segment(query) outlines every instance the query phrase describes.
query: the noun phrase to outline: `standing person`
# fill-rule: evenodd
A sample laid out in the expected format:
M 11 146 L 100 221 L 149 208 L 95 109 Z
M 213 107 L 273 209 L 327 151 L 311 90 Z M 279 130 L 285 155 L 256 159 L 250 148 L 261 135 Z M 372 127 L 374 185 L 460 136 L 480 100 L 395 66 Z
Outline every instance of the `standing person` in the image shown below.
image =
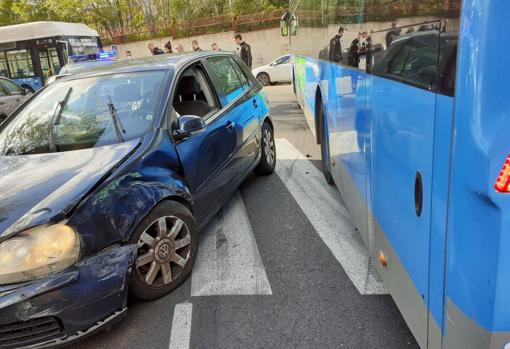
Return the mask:
M 218 45 L 218 44 L 214 42 L 211 46 L 213 51 L 221 51 L 221 50 Z
M 173 53 L 172 48 L 171 42 L 169 41 L 167 42 L 166 42 L 164 46 L 164 50 L 166 54 L 170 54 Z
M 159 55 L 164 54 L 164 52 L 156 46 L 153 42 L 149 41 L 147 44 L 147 46 L 152 55 Z
M 251 49 L 250 45 L 243 41 L 242 36 L 239 32 L 235 36 L 235 41 L 236 43 L 239 47 L 239 51 L 238 51 L 241 58 L 251 70 L 252 68 L 252 56 Z
M 192 43 L 192 50 L 195 51 L 201 51 L 203 50 L 199 47 L 198 42 L 197 40 L 193 40 Z
M 126 60 L 130 60 L 134 57 L 132 57 L 132 52 L 129 50 L 127 50 L 126 53 Z
M 360 58 L 360 48 L 361 50 L 360 44 L 362 36 L 362 32 L 358 32 L 358 33 L 357 37 L 353 40 L 349 49 L 348 58 L 348 65 L 354 67 L 359 68 Z
M 388 49 L 392 42 L 401 34 L 401 30 L 399 28 L 398 30 L 397 23 L 395 22 L 392 23 L 392 28 L 386 35 L 386 49 Z
M 177 44 L 175 48 L 176 48 L 176 52 L 179 53 L 184 52 L 184 49 L 182 44 Z
M 331 62 L 341 63 L 343 58 L 342 49 L 342 44 L 341 40 L 343 36 L 344 32 L 344 28 L 340 27 L 337 34 L 330 40 L 329 58 Z

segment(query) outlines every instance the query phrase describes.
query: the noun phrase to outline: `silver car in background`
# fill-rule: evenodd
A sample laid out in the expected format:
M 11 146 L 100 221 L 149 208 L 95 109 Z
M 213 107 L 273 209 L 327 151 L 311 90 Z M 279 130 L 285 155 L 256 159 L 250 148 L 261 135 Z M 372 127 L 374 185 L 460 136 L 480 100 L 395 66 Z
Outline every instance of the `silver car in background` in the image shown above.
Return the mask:
M 28 94 L 23 88 L 13 81 L 4 77 L 0 77 L 0 124 L 2 124 L 7 117 L 27 98 Z

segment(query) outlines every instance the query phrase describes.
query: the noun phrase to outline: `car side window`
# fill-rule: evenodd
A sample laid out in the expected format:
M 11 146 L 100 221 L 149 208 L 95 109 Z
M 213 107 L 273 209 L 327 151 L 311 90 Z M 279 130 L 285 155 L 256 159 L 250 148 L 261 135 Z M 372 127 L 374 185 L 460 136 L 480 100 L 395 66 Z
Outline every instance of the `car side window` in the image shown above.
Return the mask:
M 434 44 L 434 40 L 423 41 L 413 40 L 409 40 L 398 52 L 391 60 L 386 71 L 386 75 L 391 78 L 422 88 L 430 90 L 435 90 L 437 85 L 438 51 L 438 46 Z
M 225 96 L 227 104 L 231 102 L 244 92 L 243 91 L 249 86 L 248 81 L 236 63 L 230 57 L 221 56 L 217 57 L 213 57 L 206 59 L 211 70 L 211 71 L 218 83 L 220 88 Z
M 23 95 L 24 93 L 23 89 L 21 87 L 14 83 L 8 80 L 2 80 L 4 79 L 0 80 L 0 85 L 6 90 L 8 94 L 13 95 Z
M 180 115 L 195 115 L 206 119 L 220 109 L 217 97 L 200 65 L 195 65 L 185 70 L 179 78 L 178 83 L 173 98 L 173 109 Z

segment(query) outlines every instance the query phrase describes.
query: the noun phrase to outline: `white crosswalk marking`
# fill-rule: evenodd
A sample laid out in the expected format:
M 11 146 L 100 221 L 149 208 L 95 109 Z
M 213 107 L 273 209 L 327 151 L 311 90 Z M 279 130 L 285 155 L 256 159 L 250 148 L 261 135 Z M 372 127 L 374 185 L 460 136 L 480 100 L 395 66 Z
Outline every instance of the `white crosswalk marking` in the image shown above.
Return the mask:
M 191 296 L 236 295 L 271 295 L 272 291 L 258 250 L 249 219 L 240 194 L 236 193 L 222 209 L 201 235 L 200 245 L 196 263 L 192 273 Z
M 180 303 L 175 306 L 172 324 L 170 340 L 169 349 L 188 349 L 189 347 L 191 330 L 192 314 L 192 303 Z
M 341 202 L 339 193 L 329 187 L 325 181 L 321 172 L 303 155 L 290 143 L 285 139 L 276 139 L 276 146 L 278 159 L 276 169 L 277 173 L 319 235 L 341 265 L 357 289 L 361 294 L 386 294 L 387 290 L 378 279 L 377 275 L 370 270 L 368 253 L 361 239 L 347 218 L 349 214 Z

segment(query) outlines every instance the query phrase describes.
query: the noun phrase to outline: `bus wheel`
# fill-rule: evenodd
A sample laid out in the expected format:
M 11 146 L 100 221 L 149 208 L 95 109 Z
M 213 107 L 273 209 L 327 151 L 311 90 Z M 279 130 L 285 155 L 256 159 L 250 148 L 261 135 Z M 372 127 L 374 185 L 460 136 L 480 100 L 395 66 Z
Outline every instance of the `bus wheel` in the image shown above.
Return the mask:
M 320 122 L 321 128 L 321 152 L 323 173 L 327 183 L 332 185 L 334 182 L 331 172 L 329 144 L 327 134 L 327 127 L 322 104 L 319 100 L 318 107 L 318 114 Z

